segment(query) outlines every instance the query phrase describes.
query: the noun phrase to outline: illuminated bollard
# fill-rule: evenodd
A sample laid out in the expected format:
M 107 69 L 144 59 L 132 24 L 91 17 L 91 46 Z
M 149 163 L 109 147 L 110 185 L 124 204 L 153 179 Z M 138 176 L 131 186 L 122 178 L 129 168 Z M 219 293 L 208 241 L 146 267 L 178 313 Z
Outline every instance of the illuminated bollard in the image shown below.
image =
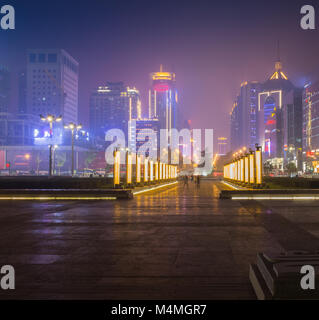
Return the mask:
M 167 179 L 166 178 L 166 165 L 167 164 L 163 163 L 163 180 Z
M 244 181 L 245 183 L 249 183 L 249 157 L 247 154 L 244 159 L 245 171 L 245 176 Z
M 170 165 L 166 164 L 166 173 L 165 174 L 167 180 L 169 177 L 169 166 Z
M 240 174 L 240 181 L 243 182 L 244 182 L 244 173 L 245 171 L 244 160 L 242 157 L 240 160 L 241 173 Z
M 158 181 L 159 179 L 159 163 L 157 160 L 155 163 L 155 181 Z
M 255 157 L 256 175 L 256 184 L 260 185 L 261 183 L 262 185 L 262 154 L 261 147 L 256 145 Z
M 148 182 L 149 177 L 148 174 L 148 158 L 145 158 L 144 161 L 144 182 Z
M 136 183 L 140 183 L 141 181 L 141 157 L 140 155 L 136 155 Z
M 152 160 L 150 160 L 149 164 L 150 168 L 149 173 L 150 171 L 150 181 L 152 182 L 154 179 L 154 165 Z
M 255 182 L 255 159 L 253 151 L 252 150 L 249 156 L 249 160 L 250 174 L 250 184 L 254 184 Z
M 113 173 L 113 181 L 114 187 L 116 187 L 120 185 L 120 152 L 119 150 L 115 150 L 113 156 L 114 156 Z
M 238 163 L 239 162 L 235 161 L 234 166 L 235 167 L 234 180 L 237 180 L 238 174 Z
M 160 161 L 159 164 L 159 180 L 162 180 L 163 178 L 163 173 L 162 175 L 163 169 L 162 171 L 163 167 L 163 165 Z
M 126 153 L 126 183 L 127 185 L 131 185 L 132 183 L 132 155 L 128 150 Z

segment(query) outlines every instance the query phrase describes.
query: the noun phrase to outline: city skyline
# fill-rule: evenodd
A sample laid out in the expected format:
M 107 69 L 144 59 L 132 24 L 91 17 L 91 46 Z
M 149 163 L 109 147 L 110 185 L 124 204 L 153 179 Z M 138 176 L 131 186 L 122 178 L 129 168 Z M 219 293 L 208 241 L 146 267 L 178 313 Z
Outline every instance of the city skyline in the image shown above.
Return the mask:
M 244 81 L 263 81 L 272 71 L 276 55 L 276 47 L 279 38 L 281 46 L 281 57 L 289 77 L 297 87 L 305 84 L 306 77 L 318 69 L 315 58 L 319 51 L 319 46 L 315 40 L 319 31 L 302 31 L 299 25 L 301 1 L 282 2 L 275 7 L 270 4 L 275 2 L 259 2 L 258 15 L 253 1 L 245 1 L 240 4 L 231 2 L 214 4 L 202 0 L 195 9 L 186 3 L 178 1 L 171 3 L 171 11 L 163 13 L 163 6 L 155 6 L 150 17 L 148 4 L 143 1 L 134 4 L 126 4 L 122 7 L 113 1 L 93 2 L 94 11 L 86 10 L 85 6 L 80 4 L 76 7 L 58 2 L 49 6 L 37 1 L 29 1 L 28 4 L 14 4 L 16 8 L 16 30 L 0 34 L 1 42 L 5 44 L 6 49 L 0 55 L 1 61 L 8 61 L 9 68 L 16 74 L 22 70 L 26 57 L 25 51 L 30 48 L 64 48 L 80 63 L 79 98 L 80 121 L 85 124 L 89 110 L 89 97 L 92 90 L 108 81 L 122 81 L 128 85 L 136 87 L 141 93 L 143 112 L 147 112 L 148 103 L 149 73 L 157 70 L 162 63 L 164 69 L 176 73 L 181 108 L 187 119 L 192 119 L 192 127 L 213 127 L 219 135 L 230 137 L 229 114 L 239 86 Z M 48 19 L 51 10 L 58 12 L 60 19 L 57 25 L 55 19 Z M 232 6 L 232 14 L 228 17 L 227 4 Z M 296 31 L 294 39 L 288 36 L 291 30 Z M 303 50 L 310 41 L 312 45 L 310 50 Z M 186 19 L 192 22 L 192 28 L 187 27 Z M 37 15 L 36 24 L 28 23 Z M 13 52 L 10 56 L 5 57 L 5 52 Z M 128 19 L 128 24 L 124 25 L 124 19 Z M 56 33 L 61 34 L 59 38 L 54 37 Z M 183 13 L 183 20 L 178 13 Z M 200 108 L 201 112 L 196 112 Z

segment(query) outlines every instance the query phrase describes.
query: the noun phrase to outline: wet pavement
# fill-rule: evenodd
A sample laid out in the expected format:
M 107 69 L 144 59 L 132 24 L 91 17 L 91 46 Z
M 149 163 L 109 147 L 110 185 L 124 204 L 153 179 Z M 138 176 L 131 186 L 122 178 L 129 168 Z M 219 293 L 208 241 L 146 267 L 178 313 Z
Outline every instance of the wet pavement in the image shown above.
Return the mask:
M 136 196 L 133 200 L 76 202 L 1 202 L 0 227 L 0 265 L 12 264 L 16 272 L 16 289 L 11 291 L 0 290 L 0 298 L 33 299 L 256 299 L 248 277 L 250 263 L 255 261 L 257 252 L 301 249 L 308 250 L 319 249 L 319 201 L 244 201 L 222 200 L 218 199 L 220 190 L 226 187 L 218 181 L 204 180 L 198 190 L 191 182 L 188 188 L 180 184 L 170 188 Z

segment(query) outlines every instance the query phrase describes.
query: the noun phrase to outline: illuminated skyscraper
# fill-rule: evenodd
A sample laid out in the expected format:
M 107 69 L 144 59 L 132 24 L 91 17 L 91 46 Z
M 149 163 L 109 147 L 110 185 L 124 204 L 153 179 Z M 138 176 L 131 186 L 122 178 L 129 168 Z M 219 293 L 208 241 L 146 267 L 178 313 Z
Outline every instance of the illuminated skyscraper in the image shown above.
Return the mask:
M 5 68 L 0 66 L 0 112 L 9 112 L 10 101 L 10 93 L 11 89 L 10 82 L 10 75 L 9 71 Z
M 218 154 L 221 155 L 226 155 L 227 151 L 227 138 L 225 137 L 218 137 Z
M 149 119 L 157 118 L 159 122 L 160 129 L 170 129 L 178 127 L 177 110 L 178 96 L 177 91 L 175 86 L 176 82 L 175 77 L 175 73 L 169 72 L 164 72 L 161 65 L 159 72 L 155 72 L 150 74 L 151 80 L 151 88 L 149 91 Z
M 123 131 L 127 137 L 130 133 L 128 130 L 128 124 L 131 119 L 141 119 L 141 103 L 139 91 L 135 88 L 125 87 L 123 82 L 107 82 L 107 86 L 101 86 L 91 94 L 90 105 L 90 126 L 91 132 L 96 142 L 100 145 L 104 145 L 105 133 L 111 129 L 119 129 Z
M 28 51 L 27 58 L 27 75 L 26 106 L 22 112 L 27 114 L 31 114 L 35 116 L 51 114 L 58 116 L 62 115 L 64 123 L 72 122 L 77 123 L 78 119 L 78 92 L 79 64 L 74 58 L 65 51 L 60 49 L 33 49 Z
M 269 79 L 264 83 L 258 96 L 258 143 L 261 145 L 264 152 L 264 158 L 269 160 L 272 165 L 278 169 L 284 169 L 285 163 L 294 162 L 298 168 L 301 168 L 301 158 L 300 156 L 302 144 L 302 107 L 301 90 L 295 87 L 288 79 L 282 69 L 282 65 L 279 58 L 275 65 L 275 70 Z

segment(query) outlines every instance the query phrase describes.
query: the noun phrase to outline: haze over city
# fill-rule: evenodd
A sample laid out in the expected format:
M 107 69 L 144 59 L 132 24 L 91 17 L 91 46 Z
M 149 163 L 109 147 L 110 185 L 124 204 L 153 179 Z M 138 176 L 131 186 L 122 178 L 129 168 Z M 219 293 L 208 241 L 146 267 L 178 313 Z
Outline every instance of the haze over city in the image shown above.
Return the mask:
M 16 31 L 0 32 L 1 50 L 0 57 L 3 62 L 7 61 L 11 70 L 17 74 L 25 66 L 27 48 L 64 48 L 80 63 L 79 90 L 79 121 L 87 125 L 90 93 L 98 86 L 109 81 L 124 81 L 125 84 L 136 87 L 141 92 L 143 113 L 147 114 L 149 74 L 159 70 L 160 63 L 166 71 L 176 72 L 176 82 L 180 99 L 179 104 L 186 119 L 191 119 L 193 128 L 214 128 L 216 136 L 229 136 L 229 115 L 241 82 L 253 80 L 264 81 L 271 75 L 277 56 L 277 41 L 280 40 L 280 57 L 288 77 L 296 86 L 303 86 L 311 73 L 318 68 L 317 57 L 319 53 L 319 30 L 304 31 L 300 27 L 300 8 L 304 1 L 212 1 L 196 1 L 196 7 L 193 1 L 161 1 L 157 3 L 146 1 L 96 1 L 73 3 L 62 1 L 55 1 L 51 3 L 31 0 L 14 3 L 16 11 Z

